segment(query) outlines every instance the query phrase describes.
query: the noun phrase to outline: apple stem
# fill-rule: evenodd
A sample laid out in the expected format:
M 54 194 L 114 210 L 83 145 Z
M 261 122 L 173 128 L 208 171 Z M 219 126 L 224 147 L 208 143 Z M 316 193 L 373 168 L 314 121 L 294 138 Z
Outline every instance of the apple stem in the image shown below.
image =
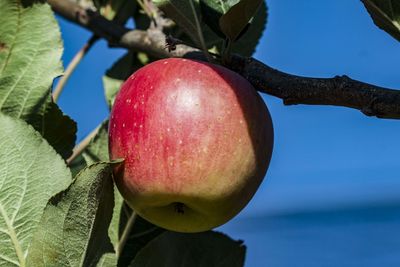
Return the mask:
M 83 47 L 76 53 L 71 61 L 68 65 L 63 75 L 58 82 L 53 92 L 53 101 L 56 103 L 67 82 L 76 68 L 79 64 L 83 58 L 98 38 L 97 36 L 93 35 L 89 40 L 89 41 L 85 43 Z
M 123 232 L 120 239 L 116 249 L 116 253 L 118 259 L 119 258 L 129 237 L 131 231 L 137 217 L 137 215 L 135 211 L 132 211 L 132 212 L 126 224 Z

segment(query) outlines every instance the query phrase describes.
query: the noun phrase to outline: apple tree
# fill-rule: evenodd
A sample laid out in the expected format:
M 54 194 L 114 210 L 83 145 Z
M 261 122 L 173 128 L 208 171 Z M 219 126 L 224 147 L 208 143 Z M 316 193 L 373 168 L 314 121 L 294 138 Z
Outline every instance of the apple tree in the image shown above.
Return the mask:
M 0 266 L 244 266 L 246 247 L 243 241 L 230 239 L 227 235 L 212 230 L 193 233 L 180 233 L 164 229 L 142 218 L 120 194 L 121 188 L 114 185 L 118 172 L 125 163 L 123 157 L 110 159 L 108 148 L 109 120 L 105 121 L 79 143 L 75 145 L 77 124 L 59 109 L 57 102 L 66 83 L 83 57 L 99 39 L 105 39 L 111 47 L 126 48 L 126 54 L 115 62 L 103 76 L 104 94 L 111 110 L 122 84 L 133 73 L 156 60 L 176 57 L 203 64 L 218 65 L 249 83 L 245 90 L 256 90 L 282 99 L 284 105 L 302 104 L 343 106 L 361 111 L 364 115 L 395 119 L 400 119 L 400 93 L 396 90 L 376 86 L 342 76 L 324 79 L 291 75 L 272 68 L 251 57 L 267 24 L 268 3 L 261 0 L 13 0 L 0 0 L 0 225 Z M 63 45 L 54 13 L 92 32 L 91 37 L 64 70 L 61 63 Z M 361 0 L 376 25 L 400 41 L 400 1 Z M 128 20 L 134 20 L 134 30 L 125 26 Z M 180 214 L 183 210 L 180 203 L 173 208 Z M 267 147 L 268 143 L 260 141 L 258 145 Z M 54 78 L 61 77 L 53 88 Z M 230 173 L 238 170 L 230 165 Z M 266 157 L 259 164 L 263 164 L 270 159 Z M 149 203 L 157 202 L 150 197 Z

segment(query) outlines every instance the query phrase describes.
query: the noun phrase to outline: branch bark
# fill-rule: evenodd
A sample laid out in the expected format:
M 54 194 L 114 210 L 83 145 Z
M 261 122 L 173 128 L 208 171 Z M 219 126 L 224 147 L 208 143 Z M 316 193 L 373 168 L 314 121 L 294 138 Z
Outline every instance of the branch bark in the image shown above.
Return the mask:
M 272 95 L 282 99 L 285 105 L 301 104 L 342 106 L 357 109 L 368 116 L 375 116 L 379 118 L 400 119 L 400 91 L 377 86 L 354 80 L 346 76 L 338 76 L 331 78 L 316 78 L 304 77 L 288 74 L 272 68 L 265 64 L 253 58 L 245 58 L 235 54 L 227 67 L 240 74 L 252 83 L 258 91 Z M 160 58 L 173 57 L 188 57 L 205 59 L 200 50 L 186 45 L 178 45 L 174 51 L 168 51 L 165 46 L 165 36 L 158 28 L 151 28 L 146 31 L 128 29 L 103 17 L 96 12 L 84 8 L 69 0 L 47 0 L 57 14 L 91 31 L 98 36 L 107 40 L 112 47 L 121 47 L 136 51 L 145 52 L 154 57 Z

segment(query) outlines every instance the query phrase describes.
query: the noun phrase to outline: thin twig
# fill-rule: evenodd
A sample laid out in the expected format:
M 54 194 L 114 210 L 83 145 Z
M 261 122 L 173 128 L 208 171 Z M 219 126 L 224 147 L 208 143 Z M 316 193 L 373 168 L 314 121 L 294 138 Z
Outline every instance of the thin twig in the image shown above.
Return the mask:
M 158 227 L 156 226 L 153 227 L 145 231 L 138 233 L 129 237 L 134 238 L 138 238 L 149 234 L 150 233 L 151 233 L 161 228 Z
M 195 20 L 197 33 L 202 49 L 208 61 L 209 62 L 211 63 L 212 62 L 212 58 L 208 52 L 208 51 L 204 38 L 202 30 L 199 19 L 198 18 L 196 10 L 194 5 L 193 0 L 189 0 L 193 14 Z
M 125 226 L 124 230 L 118 243 L 116 251 L 117 257 L 118 259 L 122 253 L 122 252 L 127 241 L 129 239 L 130 233 L 132 229 L 134 224 L 137 217 L 137 215 L 135 211 L 132 211 L 132 212 Z
M 78 156 L 87 148 L 91 141 L 97 134 L 102 124 L 101 124 L 98 126 L 91 132 L 78 144 L 74 147 L 72 155 L 66 160 L 68 166 L 77 156 Z
M 57 102 L 67 82 L 76 68 L 95 42 L 98 38 L 94 36 L 92 36 L 87 43 L 85 43 L 83 47 L 77 52 L 71 61 L 68 65 L 63 75 L 58 82 L 53 92 L 53 98 L 54 102 Z

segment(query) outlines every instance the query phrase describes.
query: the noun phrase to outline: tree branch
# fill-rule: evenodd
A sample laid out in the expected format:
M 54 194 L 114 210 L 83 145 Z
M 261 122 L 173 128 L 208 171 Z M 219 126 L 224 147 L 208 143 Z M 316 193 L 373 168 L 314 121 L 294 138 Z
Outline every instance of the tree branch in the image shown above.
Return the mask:
M 254 59 L 246 59 L 235 56 L 233 69 L 250 81 L 258 90 L 283 99 L 285 105 L 301 104 L 342 106 L 357 109 L 368 116 L 375 116 L 379 118 L 385 118 L 400 119 L 400 91 L 377 86 L 354 80 L 344 75 L 331 78 L 311 78 L 298 76 L 285 73 L 274 69 Z
M 316 78 L 302 77 L 285 73 L 274 69 L 253 58 L 245 58 L 235 54 L 227 67 L 242 75 L 254 85 L 257 90 L 283 99 L 285 105 L 302 104 L 342 106 L 361 110 L 365 115 L 383 118 L 400 119 L 400 91 L 381 87 L 354 80 L 346 76 L 337 76 L 333 78 Z M 91 31 L 98 36 L 107 40 L 110 46 L 127 48 L 131 50 L 145 52 L 154 57 L 160 58 L 173 57 L 192 57 L 200 59 L 204 59 L 199 49 L 184 45 L 178 45 L 174 51 L 168 51 L 165 47 L 165 36 L 159 29 L 151 28 L 147 31 L 131 30 L 106 19 L 94 11 L 85 9 L 70 0 L 48 0 L 54 11 L 63 17 Z

